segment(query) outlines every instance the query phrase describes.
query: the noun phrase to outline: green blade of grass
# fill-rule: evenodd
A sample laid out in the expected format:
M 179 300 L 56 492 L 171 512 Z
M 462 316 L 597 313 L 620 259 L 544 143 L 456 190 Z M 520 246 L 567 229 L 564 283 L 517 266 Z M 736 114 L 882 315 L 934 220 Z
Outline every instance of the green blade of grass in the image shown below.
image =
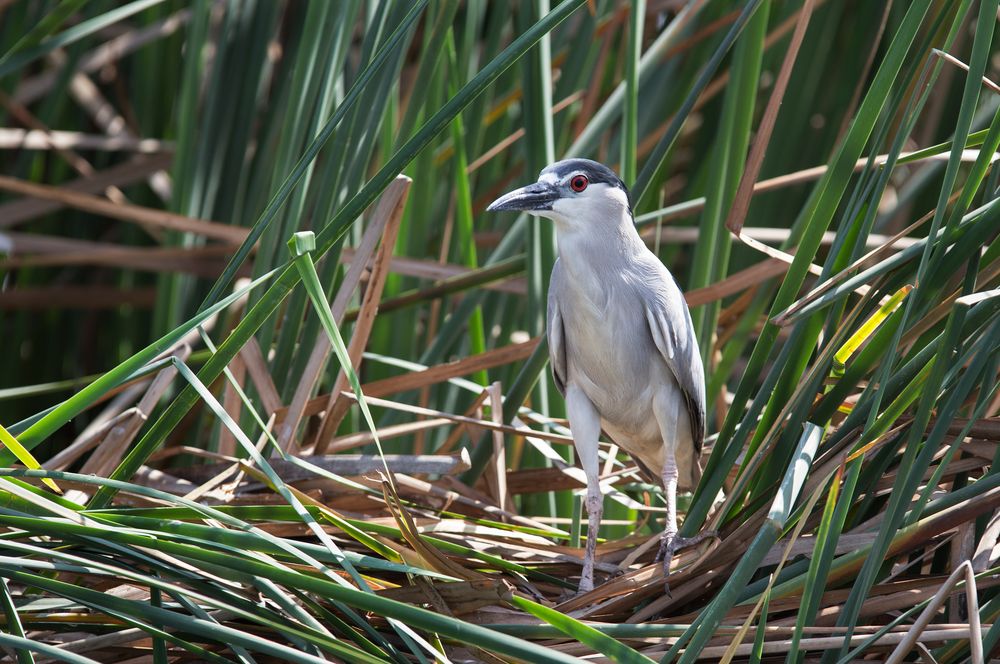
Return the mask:
M 660 662 L 668 662 L 684 647 L 684 652 L 680 660 L 681 664 L 695 661 L 700 651 L 712 637 L 725 615 L 735 604 L 741 591 L 758 567 L 763 558 L 779 538 L 809 473 L 809 469 L 823 435 L 823 428 L 807 423 L 800 438 L 797 450 L 785 472 L 780 489 L 775 496 L 765 522 L 720 591 L 691 627 L 678 640 Z
M 642 664 L 653 663 L 651 659 L 624 644 L 569 616 L 527 599 L 514 595 L 513 604 L 556 628 L 561 632 L 605 655 L 613 662 L 624 664 Z
M 13 637 L 26 640 L 22 623 L 12 596 L 6 578 L 0 581 L 0 603 L 3 607 L 4 614 L 6 618 L 6 625 L 7 629 Z M 31 649 L 27 648 L 16 648 L 15 653 L 18 664 L 34 664 L 35 660 Z
M 55 17 L 52 22 L 44 21 L 35 27 L 40 32 L 25 34 L 26 43 L 22 45 L 28 48 L 21 49 L 21 43 L 8 51 L 0 61 L 0 77 L 5 76 L 31 63 L 54 50 L 65 47 L 164 1 L 162 0 L 138 0 L 82 22 L 34 46 L 29 45 L 38 38 L 56 27 L 55 21 L 62 23 L 60 10 L 64 9 L 73 10 L 79 3 L 65 0 L 58 11 L 53 13 Z
M 357 217 L 416 155 L 470 102 L 543 35 L 581 6 L 585 0 L 571 0 L 561 4 L 512 43 L 499 57 L 492 61 L 470 81 L 416 133 L 351 200 L 345 204 L 317 237 L 317 255 L 322 256 L 340 239 Z M 281 273 L 276 282 L 247 313 L 228 338 L 219 347 L 219 351 L 205 365 L 199 375 L 203 382 L 210 382 L 216 378 L 259 327 L 275 310 L 298 280 L 296 271 L 289 265 Z M 132 476 L 197 400 L 193 389 L 188 388 L 178 396 L 127 456 L 111 476 L 116 479 Z M 91 504 L 95 507 L 106 506 L 113 496 L 113 491 L 102 488 L 95 496 Z
M 640 171 L 632 188 L 633 207 L 637 210 L 648 207 L 647 201 L 651 202 L 656 185 L 662 181 L 666 158 L 678 136 L 684 122 L 692 110 L 700 95 L 714 75 L 722 60 L 761 4 L 763 0 L 750 0 L 744 6 L 740 14 L 709 61 L 700 71 L 697 80 L 673 118 L 665 133 L 657 143 Z
M 853 624 L 872 585 L 890 541 L 903 517 L 903 511 L 926 468 L 934 451 L 929 439 L 918 459 L 918 440 L 927 424 L 941 387 L 947 356 L 952 352 L 956 339 L 949 335 L 958 333 L 959 319 L 965 315 L 965 307 L 958 307 L 949 318 L 926 390 L 919 402 L 915 420 L 909 435 L 899 474 L 899 486 L 894 488 L 885 518 L 880 527 L 873 549 L 873 554 L 866 561 L 838 619 L 838 625 L 846 625 L 848 636 L 853 632 Z M 981 2 L 978 23 L 981 31 L 976 34 L 973 46 L 973 55 L 963 97 L 958 128 L 955 133 L 955 145 L 929 233 L 933 236 L 944 217 L 951 187 L 957 175 L 961 145 L 965 142 L 971 123 L 973 111 L 979 96 L 980 78 L 983 74 L 992 37 L 992 30 L 985 27 L 994 21 L 999 3 L 995 0 Z M 928 244 L 922 255 L 917 271 L 917 294 L 928 287 L 923 279 L 931 259 L 932 245 Z M 909 297 L 902 312 L 904 322 L 918 298 Z M 824 664 L 834 661 L 838 653 L 828 650 L 823 659 Z M 896 349 L 902 330 L 897 332 L 892 348 Z M 903 498 L 909 486 L 910 495 Z
M 790 304 L 805 278 L 810 263 L 848 185 L 854 166 L 868 139 L 913 40 L 920 29 L 927 6 L 911 4 L 862 103 L 827 172 L 817 185 L 807 207 L 801 214 L 806 230 L 801 239 L 794 259 L 782 283 L 772 306 L 772 313 L 782 311 Z M 722 486 L 724 474 L 720 469 L 730 467 L 743 446 L 743 438 L 749 433 L 744 426 L 738 437 L 733 438 L 739 419 L 747 418 L 756 420 L 765 398 L 774 387 L 772 382 L 766 393 L 762 391 L 749 412 L 730 410 L 719 436 L 725 444 L 716 445 L 707 463 L 704 476 L 681 531 L 683 536 L 692 536 L 705 520 L 712 498 Z M 751 355 L 745 376 L 737 389 L 735 398 L 741 403 L 747 399 L 776 340 L 778 328 L 768 323 L 763 330 Z M 762 435 L 770 425 L 769 421 L 757 427 L 758 435 Z M 779 376 L 772 370 L 769 379 L 776 382 Z
M 205 322 L 214 315 L 235 303 L 256 287 L 270 280 L 275 272 L 270 272 L 209 307 L 189 320 L 183 325 L 169 332 L 158 340 L 102 376 L 56 407 L 40 419 L 33 423 L 18 434 L 18 439 L 26 450 L 30 450 L 47 438 L 58 428 L 90 406 L 110 389 L 116 387 L 147 363 L 174 345 L 189 332 Z M 0 457 L 0 464 L 8 464 L 12 461 L 10 453 L 2 453 Z

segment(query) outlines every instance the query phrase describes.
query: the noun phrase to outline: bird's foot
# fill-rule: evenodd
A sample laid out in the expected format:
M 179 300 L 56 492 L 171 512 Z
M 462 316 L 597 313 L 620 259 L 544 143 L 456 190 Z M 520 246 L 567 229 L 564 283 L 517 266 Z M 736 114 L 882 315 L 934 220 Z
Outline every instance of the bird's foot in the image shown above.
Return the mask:
M 664 561 L 669 562 L 675 552 L 688 547 L 696 545 L 709 538 L 717 538 L 718 534 L 716 531 L 706 530 L 692 537 L 680 537 L 675 533 L 666 532 L 662 535 L 659 549 L 654 561 Z
M 581 595 L 589 592 L 594 589 L 594 583 L 592 579 L 585 578 L 581 578 L 581 580 L 577 591 L 577 595 Z
M 696 545 L 708 538 L 717 538 L 719 534 L 715 531 L 703 531 L 691 538 L 680 537 L 675 533 L 666 532 L 662 535 L 659 550 L 653 562 L 662 561 L 664 578 L 664 587 L 665 593 L 668 597 L 672 597 L 669 584 L 670 567 L 674 553 L 685 548 Z

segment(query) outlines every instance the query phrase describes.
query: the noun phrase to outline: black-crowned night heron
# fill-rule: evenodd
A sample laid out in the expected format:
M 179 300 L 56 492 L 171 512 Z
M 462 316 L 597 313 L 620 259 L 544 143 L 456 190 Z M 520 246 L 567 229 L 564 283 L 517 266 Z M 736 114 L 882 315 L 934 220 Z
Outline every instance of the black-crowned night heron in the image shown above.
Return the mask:
M 602 164 L 587 159 L 568 159 L 545 167 L 537 182 L 507 194 L 490 204 L 489 211 L 520 211 L 552 219 L 556 225 L 559 255 L 552 272 L 548 297 L 547 334 L 554 381 L 564 396 L 573 439 L 587 479 L 588 532 L 580 591 L 592 590 L 595 549 L 603 508 L 599 477 L 598 440 L 602 429 L 648 473 L 662 480 L 666 497 L 666 522 L 660 550 L 666 576 L 673 552 L 702 538 L 677 538 L 676 488 L 693 489 L 702 474 L 699 461 L 706 421 L 704 370 L 688 307 L 672 275 L 639 237 L 625 186 L 615 173 Z

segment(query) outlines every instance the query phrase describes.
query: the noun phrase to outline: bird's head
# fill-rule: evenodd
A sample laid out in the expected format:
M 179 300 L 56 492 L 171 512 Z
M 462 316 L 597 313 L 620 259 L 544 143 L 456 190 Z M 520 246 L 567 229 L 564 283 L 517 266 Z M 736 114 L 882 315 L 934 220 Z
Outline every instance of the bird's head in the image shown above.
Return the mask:
M 632 214 L 627 190 L 623 182 L 612 170 L 600 163 L 586 159 L 567 159 L 553 164 L 542 170 L 537 182 L 505 194 L 489 205 L 487 211 L 518 211 L 553 219 L 559 227 L 569 230 L 590 229 L 625 217 L 631 222 Z

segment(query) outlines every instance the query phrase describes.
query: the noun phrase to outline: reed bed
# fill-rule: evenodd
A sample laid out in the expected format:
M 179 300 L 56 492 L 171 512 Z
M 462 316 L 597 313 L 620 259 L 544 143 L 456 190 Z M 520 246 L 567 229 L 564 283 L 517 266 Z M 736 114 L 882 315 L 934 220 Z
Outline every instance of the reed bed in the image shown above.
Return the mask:
M 1000 474 L 992 472 L 1000 441 L 1000 176 L 993 166 L 1000 143 L 996 1 L 565 0 L 369 2 L 0 0 L 0 316 L 5 344 L 0 403 L 0 646 L 7 661 L 132 662 L 857 662 L 986 662 L 1000 651 Z M 682 500 L 682 536 L 710 529 L 719 535 L 674 557 L 668 592 L 656 554 L 664 501 L 611 439 L 601 443 L 605 520 L 599 534 L 581 527 L 583 472 L 577 467 L 561 399 L 546 371 L 545 284 L 558 249 L 548 221 L 483 213 L 488 202 L 562 156 L 591 156 L 617 168 L 630 188 L 638 227 L 685 290 L 705 357 L 710 417 L 701 484 Z M 585 538 L 599 537 L 596 589 L 576 593 Z

